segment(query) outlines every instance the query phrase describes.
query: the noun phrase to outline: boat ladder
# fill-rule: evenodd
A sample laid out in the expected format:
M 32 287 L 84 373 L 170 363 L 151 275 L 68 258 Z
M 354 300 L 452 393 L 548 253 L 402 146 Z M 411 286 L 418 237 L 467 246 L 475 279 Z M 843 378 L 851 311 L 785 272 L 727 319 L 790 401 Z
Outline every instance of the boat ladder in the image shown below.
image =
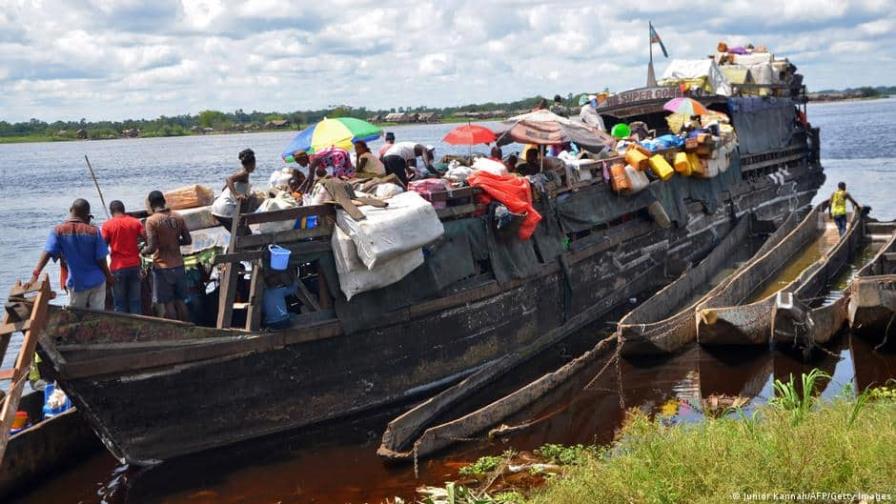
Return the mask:
M 24 386 L 29 374 L 39 337 L 46 324 L 49 301 L 54 297 L 48 277 L 45 273 L 37 284 L 30 286 L 17 282 L 12 288 L 4 309 L 3 321 L 0 327 L 0 356 L 5 357 L 12 335 L 17 332 L 22 332 L 24 337 L 13 368 L 0 370 L 0 380 L 11 380 L 0 410 L 0 461 L 2 461 L 10 436 L 10 430 L 18 408 Z

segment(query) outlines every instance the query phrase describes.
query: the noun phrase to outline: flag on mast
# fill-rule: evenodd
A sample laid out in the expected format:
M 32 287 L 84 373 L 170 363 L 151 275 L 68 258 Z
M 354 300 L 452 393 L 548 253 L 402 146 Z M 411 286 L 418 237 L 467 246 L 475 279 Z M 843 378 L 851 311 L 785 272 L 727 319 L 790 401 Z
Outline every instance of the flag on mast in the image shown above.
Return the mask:
M 668 53 L 661 39 L 658 34 L 653 27 L 651 22 L 649 22 L 649 26 L 650 42 L 651 45 L 655 43 L 659 44 L 660 47 L 665 57 L 668 58 Z

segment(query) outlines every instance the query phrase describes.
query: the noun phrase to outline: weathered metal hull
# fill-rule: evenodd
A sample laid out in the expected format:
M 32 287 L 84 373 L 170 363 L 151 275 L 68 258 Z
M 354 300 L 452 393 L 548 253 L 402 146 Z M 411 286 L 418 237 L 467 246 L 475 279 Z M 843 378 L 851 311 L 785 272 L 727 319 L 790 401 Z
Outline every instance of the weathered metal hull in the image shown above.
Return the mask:
M 896 315 L 896 245 L 896 234 L 891 234 L 874 258 L 859 271 L 849 288 L 849 298 L 846 310 L 851 332 L 879 341 L 887 337 L 886 333 L 888 326 L 892 326 L 891 321 Z M 873 232 L 878 231 L 875 224 L 869 224 Z
M 690 343 L 696 340 L 696 327 L 693 315 L 693 311 L 696 306 L 724 284 L 724 281 L 705 294 L 700 295 L 712 279 L 725 267 L 727 259 L 734 255 L 738 249 L 748 245 L 751 234 L 751 224 L 752 214 L 742 218 L 739 222 L 711 253 L 694 268 L 688 270 L 675 281 L 658 292 L 649 299 L 631 311 L 619 322 L 616 333 L 619 345 L 619 351 L 622 356 L 653 355 L 673 353 Z
M 829 282 L 838 276 L 859 252 L 860 247 L 872 238 L 865 233 L 865 217 L 855 214 L 847 233 L 828 255 L 825 263 L 810 274 L 797 289 L 788 295 L 780 296 L 773 307 L 771 333 L 773 344 L 780 348 L 794 350 L 802 353 L 804 358 L 808 358 L 813 347 L 827 343 L 839 332 L 848 319 L 847 306 L 849 297 L 846 289 L 833 300 L 822 306 L 811 307 L 813 300 L 824 293 Z
M 695 313 L 699 343 L 705 345 L 768 345 L 770 340 L 771 322 L 771 312 L 778 292 L 790 292 L 798 288 L 809 274 L 820 266 L 821 261 L 811 265 L 795 279 L 772 294 L 756 302 L 744 304 L 756 290 L 768 282 L 797 254 L 818 237 L 823 230 L 819 223 L 823 211 L 820 206 L 814 209 L 777 245 L 758 258 L 734 277 L 721 289 L 698 306 Z
M 53 374 L 112 453 L 122 461 L 141 466 L 191 453 L 319 423 L 417 397 L 430 390 L 458 380 L 521 347 L 531 355 L 581 327 L 581 320 L 592 321 L 632 298 L 667 283 L 664 273 L 665 262 L 704 257 L 732 226 L 732 217 L 754 212 L 767 218 L 781 217 L 809 202 L 823 178 L 819 167 L 804 165 L 789 183 L 739 184 L 730 189 L 728 203 L 711 214 L 694 207 L 685 227 L 667 231 L 644 219 L 618 224 L 586 246 L 566 252 L 559 261 L 543 264 L 536 275 L 500 285 L 494 280 L 485 280 L 464 290 L 384 314 L 375 327 L 345 334 L 338 319 L 284 331 L 255 333 L 208 328 L 150 318 L 52 307 L 49 326 L 39 351 L 54 367 Z

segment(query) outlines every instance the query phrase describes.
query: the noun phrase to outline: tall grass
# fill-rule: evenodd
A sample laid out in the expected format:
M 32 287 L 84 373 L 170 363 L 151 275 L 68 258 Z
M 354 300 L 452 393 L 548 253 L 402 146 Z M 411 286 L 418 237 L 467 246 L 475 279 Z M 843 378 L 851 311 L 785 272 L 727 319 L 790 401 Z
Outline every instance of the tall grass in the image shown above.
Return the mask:
M 824 378 L 824 374 L 804 375 L 799 391 L 793 381 L 775 386 L 778 394 L 772 404 L 759 408 L 753 416 L 740 415 L 684 425 L 664 425 L 637 411 L 631 412 L 616 442 L 589 457 L 585 463 L 569 467 L 564 474 L 530 496 L 531 503 L 700 503 L 733 502 L 733 497 L 756 493 L 863 492 L 889 493 L 896 500 L 896 401 L 868 392 L 855 397 L 841 395 L 829 402 L 817 403 L 812 394 L 816 380 Z

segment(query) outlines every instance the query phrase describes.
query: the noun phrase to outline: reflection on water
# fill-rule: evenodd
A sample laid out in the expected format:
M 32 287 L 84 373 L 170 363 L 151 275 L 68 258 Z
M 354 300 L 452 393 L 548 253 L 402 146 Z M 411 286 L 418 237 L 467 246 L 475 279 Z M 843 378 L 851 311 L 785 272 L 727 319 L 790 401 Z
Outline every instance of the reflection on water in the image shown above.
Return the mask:
M 98 455 L 82 466 L 42 485 L 27 501 L 59 501 L 62 496 L 88 501 L 125 502 L 378 502 L 391 496 L 413 497 L 416 487 L 456 478 L 458 467 L 483 455 L 499 453 L 507 449 L 530 450 L 547 443 L 610 443 L 630 407 L 665 416 L 671 422 L 692 422 L 702 420 L 704 410 L 734 397 L 746 398 L 746 412 L 772 397 L 774 380 L 786 381 L 817 367 L 833 377 L 821 383 L 816 393 L 827 399 L 846 391 L 896 379 L 896 353 L 874 353 L 872 343 L 845 334 L 808 364 L 789 354 L 750 348 L 704 348 L 694 345 L 671 357 L 616 361 L 599 374 L 610 357 L 597 360 L 551 394 L 503 422 L 510 426 L 531 423 L 531 427 L 490 441 L 484 434 L 458 444 L 437 457 L 419 462 L 417 477 L 412 464 L 386 463 L 374 454 L 386 423 L 401 412 L 400 408 L 288 436 L 280 436 L 178 460 L 152 469 L 122 471 L 108 455 Z M 522 383 L 550 370 L 593 344 L 594 334 L 606 334 L 593 327 L 548 354 L 495 387 L 491 399 L 512 388 L 511 382 Z M 480 397 L 454 412 L 459 414 L 479 406 L 488 397 Z M 99 494 L 92 481 L 100 481 Z

